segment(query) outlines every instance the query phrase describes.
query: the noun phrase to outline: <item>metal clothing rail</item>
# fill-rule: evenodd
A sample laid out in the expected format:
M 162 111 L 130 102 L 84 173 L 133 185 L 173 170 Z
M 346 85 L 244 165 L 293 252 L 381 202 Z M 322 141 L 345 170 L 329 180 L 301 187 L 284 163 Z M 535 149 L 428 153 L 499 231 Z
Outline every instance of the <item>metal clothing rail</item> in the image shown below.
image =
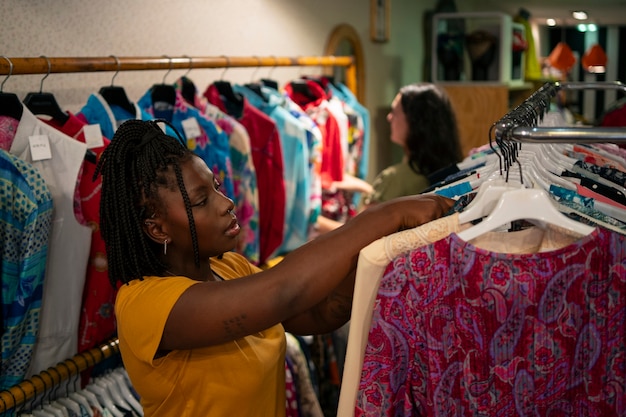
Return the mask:
M 350 56 L 301 56 L 297 57 L 273 56 L 151 56 L 117 57 L 112 55 L 107 57 L 10 57 L 0 56 L 0 75 L 67 73 L 86 72 L 119 71 L 162 70 L 212 68 L 269 67 L 319 66 L 324 67 L 346 67 L 345 82 L 346 86 L 356 95 L 358 91 L 355 60 Z
M 550 82 L 546 83 L 515 108 L 510 111 L 494 124 L 494 129 L 496 142 L 507 140 L 521 142 L 548 143 L 613 143 L 626 142 L 626 128 L 616 127 L 537 127 L 538 123 L 549 109 L 551 100 L 561 90 L 620 90 L 626 92 L 626 85 L 620 82 Z
M 16 385 L 4 390 L 0 391 L 0 414 L 24 404 L 30 399 L 53 390 L 63 382 L 74 376 L 77 376 L 82 372 L 92 367 L 115 354 L 119 354 L 119 341 L 116 337 L 97 347 L 78 354 L 25 380 Z

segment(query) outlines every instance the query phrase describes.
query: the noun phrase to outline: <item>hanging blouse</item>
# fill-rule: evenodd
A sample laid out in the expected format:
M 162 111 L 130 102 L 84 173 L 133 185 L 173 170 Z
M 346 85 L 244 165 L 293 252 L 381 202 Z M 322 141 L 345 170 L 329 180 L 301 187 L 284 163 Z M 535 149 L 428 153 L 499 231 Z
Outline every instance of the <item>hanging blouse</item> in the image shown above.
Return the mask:
M 233 89 L 247 98 L 249 103 L 260 110 L 274 121 L 278 130 L 283 158 L 283 179 L 286 190 L 284 236 L 281 245 L 273 255 L 280 255 L 290 252 L 307 242 L 308 238 L 310 202 L 310 180 L 308 163 L 309 159 L 306 132 L 302 123 L 280 104 L 280 98 L 270 95 L 268 86 L 259 88 L 263 98 L 246 86 L 234 84 Z
M 250 104 L 246 98 L 242 98 L 240 113 L 236 115 L 228 112 L 231 103 L 221 95 L 215 84 L 210 84 L 202 95 L 211 103 L 232 116 L 245 127 L 250 136 L 253 162 L 256 170 L 259 201 L 259 214 L 260 264 L 264 263 L 282 243 L 285 213 L 285 187 L 283 181 L 283 160 L 279 134 L 275 123 L 267 116 Z
M 230 152 L 233 184 L 237 217 L 241 230 L 235 251 L 246 257 L 252 264 L 259 265 L 259 205 L 256 172 L 252 158 L 252 152 L 249 134 L 243 125 L 198 94 L 195 86 L 191 80 L 186 77 L 182 77 L 176 81 L 175 86 L 182 95 L 186 88 L 191 88 L 192 95 L 188 99 L 193 99 L 193 103 L 189 103 L 211 120 L 227 135 Z
M 41 313 L 39 319 L 39 331 L 28 376 L 39 372 L 77 353 L 79 320 L 86 270 L 89 254 L 92 230 L 79 223 L 75 215 L 74 198 L 80 170 L 84 160 L 87 149 L 86 145 L 71 138 L 44 123 L 24 107 L 21 119 L 10 149 L 10 153 L 32 164 L 39 172 L 46 182 L 50 190 L 54 205 L 52 229 L 50 238 Z M 46 138 L 51 157 L 40 158 L 32 153 L 30 145 L 32 137 Z
M 169 121 L 187 141 L 187 147 L 202 159 L 221 182 L 220 190 L 231 199 L 235 199 L 233 185 L 230 152 L 227 135 L 212 121 L 185 102 L 180 92 L 176 91 L 175 105 Z M 139 99 L 138 104 L 142 110 L 154 117 L 160 118 L 156 110 L 149 90 Z M 189 129 L 186 124 L 190 119 L 197 129 Z
M 286 95 L 281 93 L 277 90 L 271 89 L 266 89 L 267 93 L 279 101 L 280 104 L 302 123 L 306 133 L 309 159 L 308 164 L 310 180 L 310 203 L 309 230 L 316 225 L 317 219 L 321 212 L 322 187 L 321 184 L 321 169 L 323 145 L 323 138 L 321 130 L 315 121 L 297 104 L 292 99 Z
M 115 334 L 115 320 L 113 310 L 116 292 L 109 279 L 105 244 L 100 232 L 100 215 L 101 177 L 93 179 L 96 164 L 92 162 L 87 162 L 83 164 L 78 190 L 80 209 L 86 226 L 90 227 L 92 231 L 90 252 L 83 295 L 78 333 L 78 351 L 82 352 L 95 347 Z M 87 124 L 68 111 L 69 118 L 64 124 L 60 124 L 53 119 L 43 121 L 52 127 L 82 143 L 86 142 L 84 128 Z M 102 146 L 90 148 L 96 155 L 98 159 L 110 141 L 105 137 L 101 137 Z
M 0 274 L 2 333 L 0 373 L 0 390 L 8 388 L 20 382 L 24 379 L 32 357 L 34 345 L 39 327 L 38 318 L 40 314 L 50 231 L 52 227 L 52 199 L 49 189 L 38 171 L 30 164 L 10 154 L 4 150 L 0 150 L 0 196 L 0 217 L 1 265 Z
M 620 415 L 623 411 L 623 394 L 626 390 L 626 375 L 622 365 L 626 352 L 626 284 L 626 236 L 598 228 L 593 233 L 559 249 L 527 254 L 498 253 L 476 247 L 458 238 L 456 234 L 398 257 L 387 268 L 378 293 L 365 355 L 355 415 L 395 416 L 400 415 L 550 415 L 585 410 L 588 415 Z

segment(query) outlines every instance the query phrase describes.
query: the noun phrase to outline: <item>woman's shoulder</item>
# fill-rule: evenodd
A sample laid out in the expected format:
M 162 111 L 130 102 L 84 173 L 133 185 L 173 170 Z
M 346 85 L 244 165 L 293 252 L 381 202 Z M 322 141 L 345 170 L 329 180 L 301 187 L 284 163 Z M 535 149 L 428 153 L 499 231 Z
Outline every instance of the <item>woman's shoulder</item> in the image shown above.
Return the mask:
M 372 184 L 374 190 L 372 194 L 367 196 L 365 200 L 367 204 L 382 202 L 398 197 L 416 194 L 420 192 L 428 186 L 428 180 L 424 175 L 414 172 L 407 163 L 401 162 L 390 166 L 381 171 Z
M 261 269 L 253 264 L 241 254 L 234 252 L 227 252 L 219 257 L 215 257 L 211 258 L 211 266 L 213 270 L 225 279 L 233 279 L 253 274 L 261 271 Z

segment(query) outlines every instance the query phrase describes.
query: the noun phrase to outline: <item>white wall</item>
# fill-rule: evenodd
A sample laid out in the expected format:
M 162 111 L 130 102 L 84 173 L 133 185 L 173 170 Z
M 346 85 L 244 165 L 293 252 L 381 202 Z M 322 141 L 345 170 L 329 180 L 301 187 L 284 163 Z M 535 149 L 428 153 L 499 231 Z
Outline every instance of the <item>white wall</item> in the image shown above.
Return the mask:
M 403 84 L 422 80 L 422 15 L 425 9 L 434 7 L 435 1 L 393 0 L 391 6 L 391 34 L 389 43 L 378 44 L 371 42 L 369 36 L 370 0 L 184 0 L 176 2 L 169 0 L 3 0 L 0 4 L 0 54 L 11 57 L 64 56 L 220 56 L 272 56 L 322 55 L 330 31 L 339 23 L 349 23 L 359 32 L 365 55 L 366 97 L 364 103 L 372 112 L 373 130 L 370 176 L 390 162 L 391 154 L 384 117 L 397 90 Z M 112 72 L 76 74 L 51 74 L 44 82 L 44 91 L 53 92 L 61 106 L 71 111 L 78 111 L 91 93 L 111 82 Z M 189 75 L 201 89 L 220 76 L 232 82 L 245 82 L 268 75 L 282 83 L 305 73 L 315 73 L 319 69 L 278 67 L 258 69 L 195 69 Z M 114 83 L 124 87 L 130 99 L 135 101 L 153 84 L 162 81 L 167 71 L 120 72 Z M 12 92 L 23 98 L 29 91 L 39 91 L 41 75 L 16 75 L 7 80 L 3 91 Z M 172 82 L 185 71 L 177 70 L 167 75 L 166 81 Z

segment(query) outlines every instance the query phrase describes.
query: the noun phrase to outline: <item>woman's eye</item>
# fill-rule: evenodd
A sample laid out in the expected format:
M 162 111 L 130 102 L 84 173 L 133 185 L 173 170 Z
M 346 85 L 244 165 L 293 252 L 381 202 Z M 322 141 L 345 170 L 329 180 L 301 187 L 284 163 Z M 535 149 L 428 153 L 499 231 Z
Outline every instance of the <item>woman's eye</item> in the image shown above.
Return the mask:
M 193 205 L 192 207 L 197 207 L 206 205 L 207 199 L 202 199 L 202 200 Z

